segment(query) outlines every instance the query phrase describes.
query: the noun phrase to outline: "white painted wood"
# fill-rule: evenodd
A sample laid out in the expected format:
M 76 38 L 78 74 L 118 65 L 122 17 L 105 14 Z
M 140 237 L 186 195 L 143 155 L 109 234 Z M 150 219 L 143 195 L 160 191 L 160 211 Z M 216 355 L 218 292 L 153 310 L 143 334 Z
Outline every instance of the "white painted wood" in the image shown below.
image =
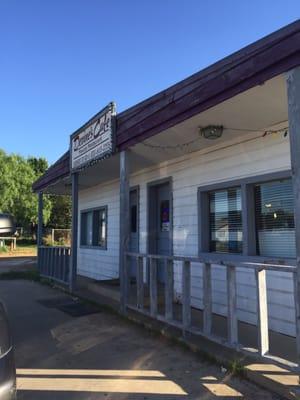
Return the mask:
M 129 235 L 130 237 L 129 228 L 130 221 L 129 214 L 129 198 L 130 194 L 129 177 L 129 166 L 128 151 L 122 151 L 120 154 L 120 225 L 119 236 L 120 240 L 119 255 L 119 266 L 120 288 L 120 301 L 121 311 L 125 312 L 128 299 L 128 290 L 130 275 L 129 271 L 130 265 L 129 261 L 125 254 L 129 248 Z
M 140 234 L 139 243 L 141 252 L 146 252 L 147 234 L 147 183 L 162 178 L 173 176 L 173 254 L 178 255 L 198 256 L 198 248 L 197 187 L 204 185 L 277 171 L 290 169 L 289 140 L 281 135 L 271 136 L 204 155 L 197 152 L 161 164 L 130 175 L 130 182 L 131 186 L 139 185 L 140 193 L 140 207 L 139 212 Z M 97 280 L 118 278 L 119 254 L 119 181 L 115 180 L 80 191 L 79 196 L 79 206 L 80 210 L 104 205 L 108 206 L 107 250 L 84 249 L 78 248 L 78 270 L 80 274 Z M 293 295 L 293 283 L 292 274 L 272 272 L 267 272 L 268 292 L 269 324 L 270 329 L 290 335 L 295 335 L 295 314 Z M 256 324 L 256 289 L 254 271 L 242 271 L 238 268 L 236 272 L 237 290 L 237 316 L 240 321 Z M 211 268 L 212 284 L 212 312 L 227 316 L 227 297 L 226 274 L 224 267 L 213 264 Z M 192 306 L 203 308 L 202 264 L 191 264 L 191 300 Z M 182 294 L 181 263 L 174 263 L 174 297 L 181 300 Z
M 230 344 L 236 346 L 238 343 L 238 330 L 237 307 L 236 284 L 236 268 L 230 265 L 226 267 L 227 269 L 227 305 L 228 309 L 227 322 L 228 336 L 228 340 Z
M 144 290 L 143 267 L 143 257 L 136 257 L 136 269 L 137 273 L 136 276 L 137 296 L 137 308 L 139 309 L 143 309 L 144 303 Z
M 191 263 L 188 261 L 183 261 L 182 264 L 182 291 L 183 295 L 182 306 L 182 314 L 183 332 L 191 326 Z
M 257 315 L 258 337 L 258 349 L 261 355 L 268 353 L 269 349 L 269 344 L 268 321 L 268 312 L 267 299 L 266 276 L 266 270 L 256 270 L 255 273 L 256 278 L 257 294 Z
M 211 270 L 211 265 L 207 263 L 206 263 L 204 264 L 203 265 L 203 331 L 206 335 L 210 335 L 211 334 L 212 324 L 212 293 Z
M 156 317 L 158 309 L 158 295 L 157 268 L 157 260 L 151 257 L 150 262 L 150 313 L 152 317 Z
M 297 270 L 294 281 L 295 309 L 296 339 L 297 347 L 298 363 L 300 366 L 300 294 L 299 290 L 300 286 L 300 156 L 299 158 L 300 150 L 300 67 L 298 67 L 288 72 L 286 77 L 287 83 L 288 107 L 289 124 L 290 146 L 293 185 L 294 201 L 295 236 L 296 238 L 296 254 Z
M 165 268 L 166 272 L 165 274 L 166 278 L 165 289 L 165 317 L 168 321 L 173 319 L 173 307 L 174 287 L 174 280 L 173 265 L 173 261 L 170 261 L 166 260 L 165 263 Z
M 76 172 L 72 174 L 72 224 L 71 231 L 72 229 L 71 240 L 71 254 L 69 274 L 69 289 L 71 293 L 75 290 L 76 285 L 77 269 L 77 264 L 78 258 L 77 260 L 78 248 L 78 195 L 79 191 L 78 184 L 79 174 Z

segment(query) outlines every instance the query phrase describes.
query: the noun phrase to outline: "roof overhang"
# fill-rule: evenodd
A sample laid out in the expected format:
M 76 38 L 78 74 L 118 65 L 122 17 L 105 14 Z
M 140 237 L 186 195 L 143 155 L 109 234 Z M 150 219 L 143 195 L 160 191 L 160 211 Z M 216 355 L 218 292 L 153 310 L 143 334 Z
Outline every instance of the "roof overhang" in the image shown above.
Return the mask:
M 135 146 L 155 135 L 162 134 L 177 126 L 179 126 L 187 120 L 192 120 L 200 114 L 205 115 L 204 111 L 213 109 L 218 105 L 250 89 L 263 84 L 291 69 L 300 65 L 300 22 L 299 20 L 252 44 L 182 81 L 140 103 L 117 115 L 117 147 L 119 151 Z M 33 186 L 33 190 L 42 191 L 60 179 L 64 179 L 70 174 L 69 163 L 69 155 L 67 151 Z M 183 136 L 182 141 L 187 139 Z

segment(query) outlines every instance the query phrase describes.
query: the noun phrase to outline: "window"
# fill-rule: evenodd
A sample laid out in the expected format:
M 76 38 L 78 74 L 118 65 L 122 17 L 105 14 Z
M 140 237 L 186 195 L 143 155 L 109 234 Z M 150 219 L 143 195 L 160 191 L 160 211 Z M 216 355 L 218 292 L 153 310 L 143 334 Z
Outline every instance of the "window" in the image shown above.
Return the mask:
M 269 182 L 256 185 L 254 190 L 255 196 L 256 238 L 257 250 L 258 254 L 263 256 L 286 257 L 295 257 L 295 240 L 294 215 L 292 185 L 291 179 L 284 179 L 284 180 Z
M 170 228 L 170 213 L 169 200 L 162 200 L 160 204 L 160 230 L 163 232 L 168 232 Z
M 131 208 L 130 212 L 131 228 L 131 233 L 136 233 L 137 231 L 137 205 L 132 205 Z
M 220 190 L 209 192 L 209 224 L 210 228 L 209 243 L 210 251 L 216 252 L 235 253 L 242 253 L 242 242 L 243 238 L 242 229 L 241 191 L 241 188 L 230 188 L 228 189 Z
M 81 213 L 81 245 L 101 248 L 106 248 L 107 232 L 107 207 L 101 207 L 101 208 L 85 211 Z

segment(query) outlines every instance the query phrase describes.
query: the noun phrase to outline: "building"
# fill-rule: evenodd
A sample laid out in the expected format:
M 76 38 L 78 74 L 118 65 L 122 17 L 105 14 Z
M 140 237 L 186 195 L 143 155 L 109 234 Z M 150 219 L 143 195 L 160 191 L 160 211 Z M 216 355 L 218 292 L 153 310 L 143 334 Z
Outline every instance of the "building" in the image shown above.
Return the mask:
M 159 289 L 165 293 L 164 318 L 169 323 L 173 322 L 174 304 L 182 304 L 182 330 L 192 329 L 192 307 L 203 311 L 202 334 L 211 337 L 212 315 L 227 316 L 227 345 L 236 346 L 239 341 L 238 322 L 258 326 L 258 351 L 265 355 L 269 349 L 269 330 L 300 339 L 298 286 L 300 281 L 300 93 L 300 20 L 264 38 L 119 114 L 112 102 L 71 135 L 70 149 L 32 186 L 39 195 L 41 217 L 43 193 L 73 194 L 73 234 L 70 262 L 70 249 L 41 247 L 41 223 L 39 234 L 39 264 L 43 274 L 67 282 L 73 291 L 77 275 L 99 281 L 120 279 L 121 304 L 123 311 L 128 304 L 130 282 L 137 286 L 136 308 L 155 317 L 159 316 Z M 147 311 L 143 299 L 149 286 L 150 306 Z

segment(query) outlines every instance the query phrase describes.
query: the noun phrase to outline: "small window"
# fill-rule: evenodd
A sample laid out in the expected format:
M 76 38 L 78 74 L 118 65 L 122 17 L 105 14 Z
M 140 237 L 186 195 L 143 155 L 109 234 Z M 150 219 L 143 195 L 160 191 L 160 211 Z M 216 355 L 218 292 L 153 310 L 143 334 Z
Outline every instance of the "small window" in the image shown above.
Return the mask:
M 170 229 L 170 213 L 169 200 L 162 200 L 160 204 L 160 230 L 163 232 L 168 232 Z
M 91 246 L 95 247 L 106 248 L 107 230 L 107 210 L 106 206 L 101 208 L 81 213 L 81 246 Z
M 259 255 L 277 257 L 295 257 L 295 238 L 294 215 L 292 184 L 291 178 L 282 180 L 259 184 L 255 186 L 255 202 L 256 224 L 256 233 L 257 251 Z
M 209 221 L 210 229 L 210 251 L 214 252 L 231 253 L 242 253 L 243 242 L 242 223 L 241 196 L 241 188 L 230 188 L 228 189 L 220 190 L 209 192 L 209 209 L 210 217 Z

